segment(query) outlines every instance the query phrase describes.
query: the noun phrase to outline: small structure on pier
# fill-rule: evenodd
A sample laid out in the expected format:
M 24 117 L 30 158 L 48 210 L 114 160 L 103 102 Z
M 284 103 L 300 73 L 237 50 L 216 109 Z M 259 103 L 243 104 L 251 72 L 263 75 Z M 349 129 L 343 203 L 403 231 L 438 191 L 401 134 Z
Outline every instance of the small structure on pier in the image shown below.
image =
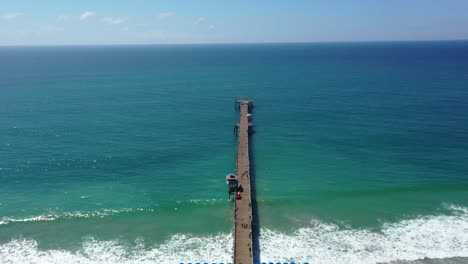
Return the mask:
M 231 173 L 226 176 L 226 183 L 228 187 L 228 190 L 229 196 L 237 191 L 238 185 L 238 180 L 236 175 Z
M 254 106 L 253 101 L 254 103 L 253 99 L 247 98 L 237 98 L 235 102 L 235 107 L 238 109 L 242 108 L 241 107 L 241 105 L 247 105 L 248 107 L 248 112 L 251 113 L 253 109 Z
M 254 106 L 253 103 L 253 99 L 245 99 L 239 98 L 241 99 L 236 99 L 235 103 L 236 109 L 240 109 L 239 110 L 244 106 L 247 106 L 247 115 L 246 113 L 247 120 L 248 132 L 249 134 L 254 132 L 254 127 L 252 122 L 253 118 L 252 111 Z M 237 136 L 240 127 L 240 123 L 236 123 L 234 126 L 234 132 Z

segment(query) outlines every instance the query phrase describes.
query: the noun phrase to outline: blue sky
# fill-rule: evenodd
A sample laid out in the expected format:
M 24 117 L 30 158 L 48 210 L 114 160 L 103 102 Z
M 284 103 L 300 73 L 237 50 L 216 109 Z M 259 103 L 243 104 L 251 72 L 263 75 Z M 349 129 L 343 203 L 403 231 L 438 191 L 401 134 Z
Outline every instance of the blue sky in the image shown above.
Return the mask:
M 155 0 L 135 0 L 129 1 L 113 0 L 80 0 L 76 1 L 56 0 L 0 0 L 0 45 L 134 44 L 181 43 L 230 43 L 273 42 L 331 42 L 340 41 L 433 40 L 468 39 L 468 0 L 341 0 L 282 0 L 235 1 L 211 0 L 188 1 L 174 0 L 161 1 Z

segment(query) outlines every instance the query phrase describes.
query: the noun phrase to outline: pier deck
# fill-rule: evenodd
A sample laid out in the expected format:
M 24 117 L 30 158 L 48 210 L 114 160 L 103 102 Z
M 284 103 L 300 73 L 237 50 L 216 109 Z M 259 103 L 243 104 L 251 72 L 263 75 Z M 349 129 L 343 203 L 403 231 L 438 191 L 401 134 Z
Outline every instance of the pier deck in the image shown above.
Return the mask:
M 238 125 L 237 163 L 237 174 L 239 186 L 242 186 L 241 199 L 235 200 L 234 219 L 234 249 L 233 264 L 253 264 L 253 257 L 254 251 L 252 241 L 252 208 L 251 193 L 250 170 L 249 147 L 249 135 L 251 124 L 248 119 L 248 115 L 253 105 L 253 101 L 249 99 L 237 99 L 236 102 L 239 106 L 240 118 Z

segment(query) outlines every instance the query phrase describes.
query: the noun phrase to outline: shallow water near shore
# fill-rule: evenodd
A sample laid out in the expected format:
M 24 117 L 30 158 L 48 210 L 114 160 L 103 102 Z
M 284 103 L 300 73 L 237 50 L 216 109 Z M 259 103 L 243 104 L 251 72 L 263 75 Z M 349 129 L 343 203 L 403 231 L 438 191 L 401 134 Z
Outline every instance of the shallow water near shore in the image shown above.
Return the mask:
M 235 97 L 251 97 L 255 99 L 253 147 L 261 237 L 261 261 L 289 261 L 317 263 L 387 263 L 393 261 L 414 261 L 425 258 L 458 261 L 457 257 L 468 257 L 468 117 L 468 42 L 416 42 L 409 43 L 299 44 L 82 47 L 0 47 L 0 170 L 0 262 L 75 263 L 171 263 L 205 261 L 228 262 L 231 255 L 232 204 L 228 203 L 224 176 L 235 170 L 236 139 L 232 128 L 238 117 L 234 104 Z

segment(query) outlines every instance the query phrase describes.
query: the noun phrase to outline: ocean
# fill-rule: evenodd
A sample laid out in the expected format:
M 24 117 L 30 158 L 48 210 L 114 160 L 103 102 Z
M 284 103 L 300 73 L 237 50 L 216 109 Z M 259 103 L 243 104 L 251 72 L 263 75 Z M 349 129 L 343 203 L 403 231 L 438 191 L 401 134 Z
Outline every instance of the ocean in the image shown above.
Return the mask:
M 0 47 L 0 263 L 138 263 L 231 262 L 233 204 L 228 201 L 225 175 L 235 171 L 236 139 L 232 128 L 239 118 L 233 102 L 238 97 L 253 97 L 255 132 L 252 137 L 260 230 L 260 260 L 264 262 L 291 261 L 315 264 L 338 263 L 468 263 L 468 41 L 426 42 L 275 44 L 24 47 Z

